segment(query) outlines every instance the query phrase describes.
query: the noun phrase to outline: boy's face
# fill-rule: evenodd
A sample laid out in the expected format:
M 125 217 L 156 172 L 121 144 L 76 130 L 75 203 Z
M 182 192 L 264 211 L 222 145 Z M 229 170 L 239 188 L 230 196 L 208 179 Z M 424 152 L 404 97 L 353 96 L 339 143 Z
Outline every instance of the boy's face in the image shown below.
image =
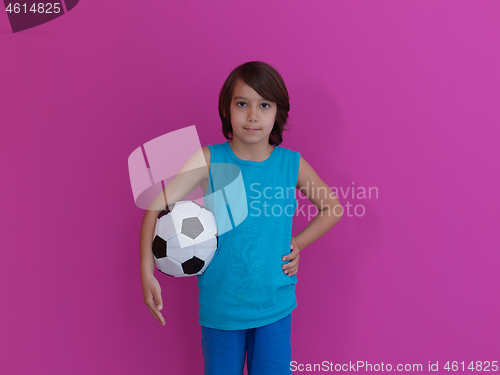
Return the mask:
M 233 94 L 230 109 L 231 123 L 233 131 L 233 136 L 238 138 L 247 143 L 258 143 L 264 141 L 268 143 L 269 136 L 274 126 L 277 110 L 276 103 L 265 100 L 254 90 L 239 79 L 236 83 Z M 258 129 L 252 131 L 251 129 Z

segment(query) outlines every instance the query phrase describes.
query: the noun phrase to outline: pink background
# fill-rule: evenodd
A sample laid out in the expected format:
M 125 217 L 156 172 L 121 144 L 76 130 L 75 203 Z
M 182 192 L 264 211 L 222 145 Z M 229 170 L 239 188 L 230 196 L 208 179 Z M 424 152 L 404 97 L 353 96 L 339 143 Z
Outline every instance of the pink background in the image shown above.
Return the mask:
M 429 360 L 442 368 L 447 361 L 500 361 L 499 288 L 499 162 L 500 70 L 499 0 L 339 1 L 105 1 L 85 0 L 65 16 L 27 31 L 12 35 L 6 14 L 0 14 L 1 232 L 0 374 L 201 374 L 203 366 L 198 320 L 196 278 L 175 279 L 156 273 L 162 287 L 167 325 L 161 327 L 143 302 L 139 271 L 139 232 L 144 211 L 134 205 L 127 167 L 127 156 L 140 145 L 163 134 L 195 124 L 202 145 L 224 142 L 217 110 L 218 92 L 231 69 L 249 60 L 267 61 L 281 72 L 291 96 L 290 132 L 285 133 L 283 146 L 300 152 L 330 187 L 378 187 L 379 199 L 339 197 L 343 205 L 364 205 L 364 216 L 345 216 L 336 227 L 301 253 L 297 289 L 298 307 L 293 314 L 292 336 L 293 360 L 302 363 L 365 361 L 375 364 L 422 364 L 426 374 Z M 293 234 L 305 228 L 307 217 L 296 217 Z

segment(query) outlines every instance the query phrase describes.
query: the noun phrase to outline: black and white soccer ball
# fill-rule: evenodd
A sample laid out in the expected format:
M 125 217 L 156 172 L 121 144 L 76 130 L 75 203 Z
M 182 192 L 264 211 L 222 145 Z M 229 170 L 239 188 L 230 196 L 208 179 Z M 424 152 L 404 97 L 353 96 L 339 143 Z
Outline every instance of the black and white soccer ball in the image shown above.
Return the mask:
M 157 219 L 152 247 L 155 265 L 159 271 L 173 277 L 180 277 L 202 275 L 210 263 L 218 246 L 218 237 L 216 220 L 212 212 L 204 206 L 199 205 L 193 201 L 180 201 L 169 205 L 166 210 L 160 212 Z

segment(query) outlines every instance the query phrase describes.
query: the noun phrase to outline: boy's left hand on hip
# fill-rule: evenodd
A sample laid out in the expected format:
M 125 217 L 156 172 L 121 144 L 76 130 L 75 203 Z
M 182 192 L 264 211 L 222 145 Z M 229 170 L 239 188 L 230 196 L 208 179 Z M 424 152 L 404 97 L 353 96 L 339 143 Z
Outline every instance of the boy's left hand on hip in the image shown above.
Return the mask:
M 283 265 L 282 268 L 285 274 L 288 274 L 288 276 L 292 276 L 296 274 L 298 270 L 298 266 L 300 254 L 300 250 L 293 236 L 291 239 L 291 250 L 290 254 L 282 258 L 283 261 L 291 260 L 288 263 Z

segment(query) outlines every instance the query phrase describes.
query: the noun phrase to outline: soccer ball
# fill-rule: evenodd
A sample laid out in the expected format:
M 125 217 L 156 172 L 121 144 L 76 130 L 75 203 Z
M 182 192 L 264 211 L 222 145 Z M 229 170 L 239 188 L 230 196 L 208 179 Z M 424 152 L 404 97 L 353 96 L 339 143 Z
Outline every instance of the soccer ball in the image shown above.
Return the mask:
M 199 275 L 203 274 L 211 261 L 218 246 L 218 236 L 216 222 L 213 213 L 204 206 L 199 205 L 193 201 L 180 201 L 169 205 L 166 210 L 160 212 L 157 219 L 152 247 L 155 265 L 159 271 L 173 277 L 181 277 Z

